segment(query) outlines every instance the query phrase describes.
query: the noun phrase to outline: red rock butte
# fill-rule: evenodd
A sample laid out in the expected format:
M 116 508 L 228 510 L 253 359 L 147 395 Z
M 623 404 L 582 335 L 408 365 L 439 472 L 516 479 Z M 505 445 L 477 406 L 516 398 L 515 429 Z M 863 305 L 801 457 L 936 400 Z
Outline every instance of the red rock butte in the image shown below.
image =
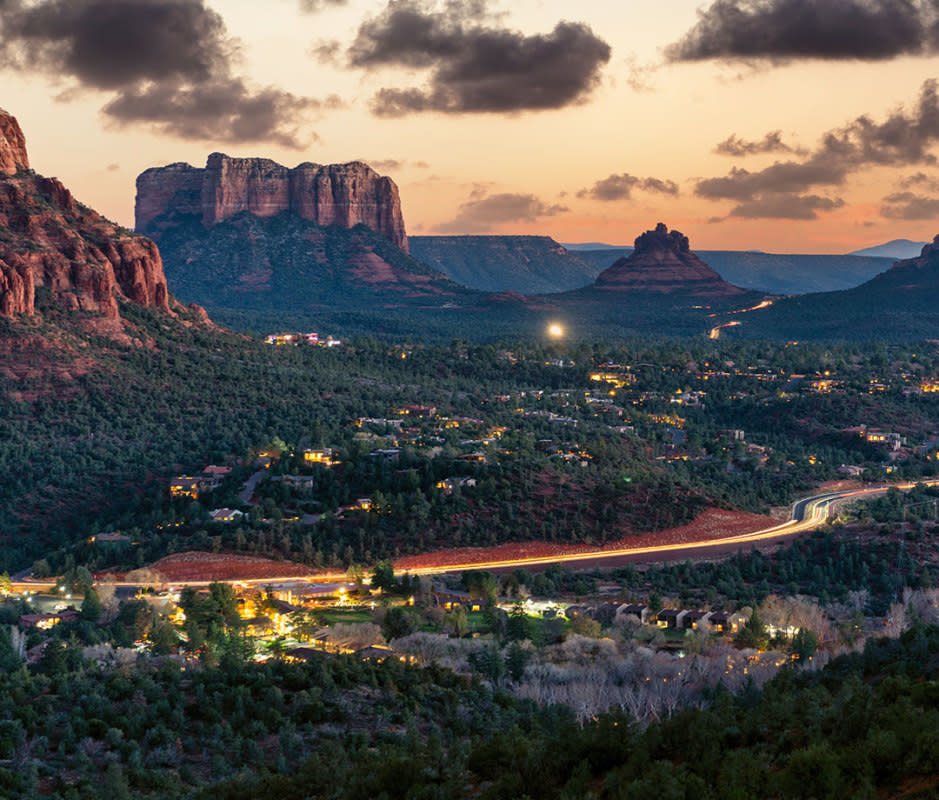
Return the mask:
M 29 164 L 24 135 L 16 119 L 5 111 L 0 108 L 0 174 L 7 175 L 14 175 L 20 171 L 29 169 Z
M 676 230 L 669 231 L 665 224 L 659 223 L 654 230 L 645 232 L 635 240 L 635 249 L 630 255 L 619 259 L 597 277 L 594 285 L 595 289 L 666 294 L 681 294 L 699 297 L 725 297 L 746 293 L 746 291 L 723 280 L 718 273 L 691 251 L 688 238 Z
M 169 295 L 159 252 L 152 241 L 124 230 L 74 200 L 71 194 L 58 180 L 37 175 L 30 171 L 24 136 L 16 119 L 0 110 L 0 316 L 35 313 L 36 288 L 45 287 L 65 310 L 91 312 L 100 318 L 119 320 L 119 299 L 123 299 L 169 311 Z
M 349 228 L 362 224 L 383 235 L 407 253 L 408 245 L 397 186 L 390 178 L 381 176 L 365 163 L 357 162 L 333 165 L 301 164 L 291 169 L 265 158 L 234 158 L 214 152 L 203 169 L 181 162 L 149 169 L 137 177 L 136 230 L 146 233 L 156 232 L 175 215 L 199 216 L 207 228 L 245 211 L 260 217 L 270 217 L 287 211 L 322 227 L 335 226 Z

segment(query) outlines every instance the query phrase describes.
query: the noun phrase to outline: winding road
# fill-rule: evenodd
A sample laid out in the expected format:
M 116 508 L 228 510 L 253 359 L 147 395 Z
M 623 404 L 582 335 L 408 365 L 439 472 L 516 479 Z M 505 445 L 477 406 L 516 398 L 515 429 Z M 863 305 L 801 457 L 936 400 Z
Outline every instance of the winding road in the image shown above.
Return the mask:
M 801 499 L 792 504 L 790 521 L 749 533 L 699 541 L 660 545 L 602 549 L 597 551 L 492 561 L 451 564 L 406 570 L 411 576 L 440 575 L 471 570 L 505 571 L 523 568 L 564 564 L 585 567 L 615 566 L 619 564 L 692 559 L 730 554 L 749 544 L 774 544 L 814 530 L 826 522 L 833 508 L 843 503 L 880 496 L 891 489 L 909 491 L 916 483 L 901 484 L 885 484 L 858 489 L 829 492 Z M 270 576 L 263 578 L 232 581 L 238 583 L 260 585 L 305 581 L 312 583 L 344 581 L 347 576 L 343 573 L 322 573 L 308 578 Z M 13 591 L 39 591 L 55 588 L 56 580 L 12 580 Z M 206 586 L 212 581 L 173 582 L 175 586 Z M 918 482 L 930 486 L 939 485 L 939 478 Z M 117 586 L 133 588 L 135 584 L 118 582 Z

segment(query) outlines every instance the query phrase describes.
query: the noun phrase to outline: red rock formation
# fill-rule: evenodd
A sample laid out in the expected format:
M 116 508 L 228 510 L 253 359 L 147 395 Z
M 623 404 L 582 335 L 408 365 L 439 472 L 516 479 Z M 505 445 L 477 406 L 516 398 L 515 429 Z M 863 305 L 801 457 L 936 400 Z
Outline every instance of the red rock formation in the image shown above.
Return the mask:
M 137 179 L 136 226 L 138 230 L 155 235 L 173 222 L 161 218 L 167 216 L 200 214 L 205 227 L 210 227 L 243 211 L 267 218 L 288 210 L 317 225 L 349 228 L 362 224 L 382 234 L 404 251 L 409 250 L 397 187 L 390 178 L 380 176 L 366 164 L 359 162 L 324 166 L 308 163 L 289 169 L 266 158 L 232 158 L 219 153 L 210 154 L 204 170 L 179 163 L 144 171 Z
M 597 277 L 594 288 L 613 291 L 649 292 L 659 294 L 682 294 L 697 297 L 727 297 L 739 294 L 746 294 L 745 290 L 726 282 L 690 249 L 688 238 L 677 231 L 669 231 L 665 224 L 659 223 L 654 231 L 647 231 L 635 240 L 635 249 L 629 256 L 619 259 Z
M 0 115 L 0 157 L 7 153 L 16 168 L 0 174 L 0 315 L 33 314 L 36 306 L 35 292 L 42 286 L 60 306 L 68 310 L 88 311 L 113 320 L 119 319 L 118 302 L 120 298 L 168 311 L 170 300 L 159 252 L 152 241 L 124 230 L 74 200 L 68 190 L 57 180 L 19 172 L 28 166 L 23 137 L 15 120 L 7 115 Z
M 0 175 L 13 175 L 20 171 L 29 169 L 29 165 L 24 136 L 16 119 L 0 108 Z

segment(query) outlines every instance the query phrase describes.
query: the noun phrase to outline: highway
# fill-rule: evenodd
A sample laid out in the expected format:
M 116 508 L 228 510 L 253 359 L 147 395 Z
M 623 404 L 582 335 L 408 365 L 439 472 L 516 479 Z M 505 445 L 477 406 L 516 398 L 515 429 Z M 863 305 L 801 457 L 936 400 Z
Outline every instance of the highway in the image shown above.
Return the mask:
M 532 567 L 545 567 L 554 564 L 588 567 L 614 566 L 618 564 L 693 559 L 733 553 L 748 545 L 759 544 L 774 544 L 818 528 L 828 520 L 831 510 L 838 505 L 860 499 L 868 499 L 885 493 L 892 488 L 905 492 L 918 484 L 886 484 L 859 489 L 823 493 L 795 501 L 791 509 L 790 520 L 753 532 L 695 542 L 599 549 L 595 551 L 482 562 L 472 562 L 408 569 L 410 576 L 440 575 L 471 570 L 503 571 Z M 348 576 L 344 573 L 323 573 L 307 578 L 291 576 L 236 580 L 230 582 L 263 586 L 276 583 L 305 581 L 312 583 L 346 581 Z M 14 592 L 55 590 L 56 579 L 41 580 L 22 579 L 11 582 Z M 176 586 L 207 586 L 211 580 L 172 582 Z M 920 482 L 926 485 L 939 485 L 939 478 Z M 134 588 L 136 584 L 116 583 L 120 587 Z
M 408 570 L 413 575 L 431 575 L 476 570 L 498 571 L 563 563 L 568 565 L 599 566 L 621 563 L 680 560 L 704 557 L 734 552 L 749 544 L 773 544 L 816 529 L 826 522 L 833 507 L 858 499 L 868 499 L 885 493 L 892 488 L 905 491 L 915 487 L 915 483 L 883 485 L 859 489 L 825 493 L 798 500 L 792 506 L 790 520 L 758 531 L 702 541 L 660 545 L 602 549 L 597 551 L 518 559 L 448 565 Z M 927 485 L 938 485 L 939 479 L 921 482 Z

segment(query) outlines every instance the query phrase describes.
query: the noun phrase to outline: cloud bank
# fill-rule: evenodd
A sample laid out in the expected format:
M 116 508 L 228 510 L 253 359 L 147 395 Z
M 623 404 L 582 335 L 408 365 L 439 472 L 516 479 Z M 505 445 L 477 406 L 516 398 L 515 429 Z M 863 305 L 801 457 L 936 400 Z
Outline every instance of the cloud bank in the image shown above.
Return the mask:
M 269 141 L 292 147 L 302 147 L 312 136 L 302 132 L 297 120 L 310 111 L 336 104 L 295 95 L 274 87 L 254 87 L 234 72 L 238 45 L 228 34 L 223 19 L 200 0 L 42 0 L 28 4 L 20 0 L 0 0 L 0 67 L 42 74 L 53 79 L 70 81 L 79 89 L 103 91 L 113 96 L 102 109 L 106 117 L 119 124 L 147 123 L 162 133 L 189 139 L 209 139 L 226 142 Z
M 936 0 L 717 0 L 699 14 L 696 25 L 678 41 L 666 48 L 666 58 L 671 61 L 732 60 L 770 60 L 785 61 L 799 59 L 849 60 L 883 60 L 905 55 L 930 55 L 939 52 L 939 26 Z
M 560 108 L 583 102 L 600 82 L 602 67 L 610 60 L 611 48 L 584 24 L 561 21 L 547 34 L 527 34 L 500 26 L 488 12 L 485 0 L 450 0 L 441 6 L 422 0 L 393 0 L 377 15 L 363 22 L 345 56 L 347 67 L 362 69 L 401 67 L 426 71 L 430 74 L 425 87 L 384 87 L 373 96 L 370 109 L 377 116 L 397 117 L 420 112 L 461 113 L 509 113 Z M 336 44 L 321 46 L 320 53 L 335 55 Z

